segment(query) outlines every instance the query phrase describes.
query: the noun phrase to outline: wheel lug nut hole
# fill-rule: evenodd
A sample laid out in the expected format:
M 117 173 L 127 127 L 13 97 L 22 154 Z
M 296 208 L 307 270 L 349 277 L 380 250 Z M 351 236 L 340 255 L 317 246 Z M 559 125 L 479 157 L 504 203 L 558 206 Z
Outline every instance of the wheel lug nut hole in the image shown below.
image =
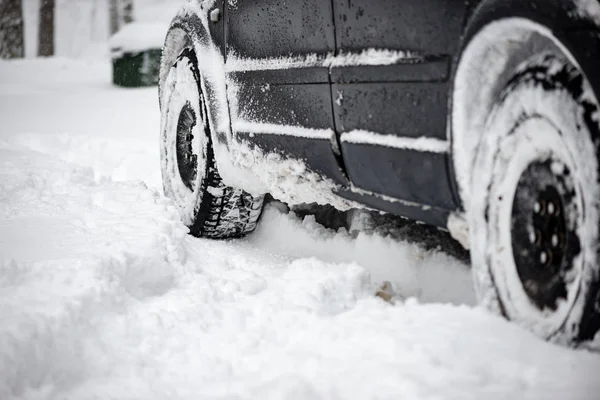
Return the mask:
M 551 236 L 551 245 L 555 248 L 562 248 L 564 245 L 564 237 L 563 235 L 559 233 L 556 233 Z
M 543 265 L 544 264 L 547 262 L 547 254 L 545 252 L 541 252 L 540 255 L 540 261 Z
M 534 207 L 534 212 L 537 214 L 542 215 L 542 216 L 546 214 L 546 202 L 543 200 L 539 200 L 535 202 Z
M 556 207 L 554 203 L 553 202 L 549 202 L 547 206 L 547 210 L 549 215 L 554 215 L 556 211 Z
M 540 264 L 542 264 L 542 266 L 546 266 L 551 264 L 552 262 L 552 253 L 549 251 L 542 250 L 540 253 Z
M 530 231 L 529 238 L 530 243 L 536 245 L 540 245 L 541 243 L 542 236 L 540 231 L 537 229 L 533 229 L 535 230 Z

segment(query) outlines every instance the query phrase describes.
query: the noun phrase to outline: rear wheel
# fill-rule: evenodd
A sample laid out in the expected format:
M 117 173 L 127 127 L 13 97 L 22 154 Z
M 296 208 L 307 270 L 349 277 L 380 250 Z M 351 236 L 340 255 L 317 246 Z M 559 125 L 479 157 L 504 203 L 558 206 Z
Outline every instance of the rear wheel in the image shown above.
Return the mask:
M 172 199 L 179 210 L 183 221 L 193 235 L 200 237 L 221 238 L 240 237 L 254 230 L 262 209 L 263 198 L 254 196 L 242 190 L 225 185 L 219 175 L 214 156 L 206 99 L 203 94 L 201 77 L 198 68 L 196 55 L 192 49 L 185 48 L 171 67 L 161 91 L 162 118 L 161 125 L 161 165 L 164 191 L 166 196 Z
M 573 344 L 593 338 L 600 326 L 599 278 L 600 178 L 598 156 L 599 132 L 598 105 L 584 76 L 568 61 L 555 55 L 549 54 L 535 57 L 520 68 L 503 91 L 488 119 L 483 138 L 477 152 L 471 178 L 469 219 L 472 263 L 478 296 L 485 305 L 542 337 L 565 344 Z

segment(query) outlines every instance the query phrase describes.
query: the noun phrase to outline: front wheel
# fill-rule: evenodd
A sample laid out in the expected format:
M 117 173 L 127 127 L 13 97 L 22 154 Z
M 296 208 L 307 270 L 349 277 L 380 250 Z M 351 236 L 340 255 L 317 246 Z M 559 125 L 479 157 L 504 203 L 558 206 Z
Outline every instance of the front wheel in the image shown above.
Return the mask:
M 598 149 L 600 137 L 597 102 L 589 85 L 580 71 L 565 59 L 551 54 L 534 57 L 520 68 L 503 91 L 488 119 L 483 137 L 475 158 L 470 181 L 472 196 L 467 214 L 470 227 L 471 253 L 476 289 L 481 302 L 491 309 L 526 328 L 542 338 L 569 345 L 593 338 L 600 326 L 599 278 L 600 180 Z
M 201 76 L 199 72 L 196 55 L 192 49 L 186 47 L 171 67 L 161 91 L 162 95 L 161 138 L 160 142 L 162 178 L 165 195 L 173 200 L 180 212 L 182 220 L 193 236 L 213 238 L 227 238 L 243 236 L 254 230 L 262 209 L 263 198 L 254 196 L 242 190 L 225 185 L 219 174 L 214 156 L 208 115 L 207 100 L 203 93 Z

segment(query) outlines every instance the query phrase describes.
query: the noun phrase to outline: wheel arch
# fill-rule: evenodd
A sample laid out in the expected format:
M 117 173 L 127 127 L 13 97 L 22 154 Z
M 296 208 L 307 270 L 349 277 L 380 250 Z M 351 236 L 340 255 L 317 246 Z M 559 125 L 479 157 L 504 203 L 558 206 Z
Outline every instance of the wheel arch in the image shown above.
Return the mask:
M 202 21 L 202 15 L 198 10 L 183 6 L 172 20 L 166 33 L 161 58 L 158 89 L 159 89 L 159 102 L 162 107 L 162 91 L 169 71 L 172 66 L 183 49 L 187 47 L 193 47 L 196 53 L 209 46 L 210 42 L 209 32 L 206 28 L 206 23 Z
M 565 56 L 579 68 L 590 83 L 596 98 L 600 97 L 600 41 L 600 1 L 592 0 L 533 0 L 525 2 L 518 0 L 482 0 L 468 20 L 462 39 L 461 50 L 452 74 L 453 84 L 449 117 L 450 136 L 453 164 L 451 169 L 457 198 L 465 210 L 469 205 L 469 172 L 487 116 L 499 94 L 518 65 L 540 51 L 551 51 Z M 587 8 L 581 7 L 584 2 L 591 4 Z

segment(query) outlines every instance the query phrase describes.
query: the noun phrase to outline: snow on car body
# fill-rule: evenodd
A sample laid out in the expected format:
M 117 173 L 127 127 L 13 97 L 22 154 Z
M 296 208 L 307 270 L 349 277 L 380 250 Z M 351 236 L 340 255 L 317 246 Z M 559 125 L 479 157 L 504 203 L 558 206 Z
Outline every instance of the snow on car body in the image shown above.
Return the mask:
M 193 235 L 216 238 L 241 236 L 254 230 L 266 192 L 285 202 L 330 204 L 340 209 L 364 206 L 446 228 L 471 251 L 476 286 L 481 302 L 544 338 L 571 345 L 592 338 L 600 327 L 600 286 L 599 253 L 600 201 L 598 97 L 600 90 L 600 3 L 593 0 L 508 0 L 369 0 L 341 1 L 190 1 L 173 21 L 166 38 L 161 71 L 160 96 L 163 115 L 161 145 L 165 193 L 175 201 Z

